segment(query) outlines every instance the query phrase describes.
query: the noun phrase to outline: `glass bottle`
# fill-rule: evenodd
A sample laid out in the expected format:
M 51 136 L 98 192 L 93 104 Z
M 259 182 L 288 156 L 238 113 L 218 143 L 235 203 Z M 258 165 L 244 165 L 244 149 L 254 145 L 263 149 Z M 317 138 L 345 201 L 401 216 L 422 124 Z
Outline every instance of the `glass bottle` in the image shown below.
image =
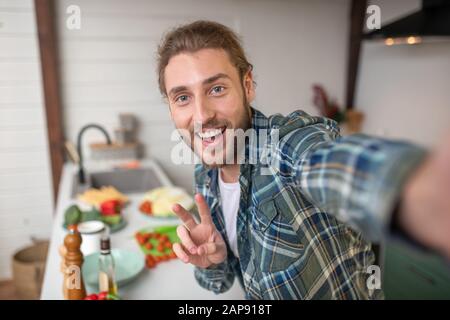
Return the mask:
M 115 265 L 113 257 L 111 253 L 111 248 L 109 234 L 104 234 L 101 239 L 101 250 L 99 258 L 99 292 L 108 292 L 109 294 L 118 295 L 117 286 L 115 280 Z

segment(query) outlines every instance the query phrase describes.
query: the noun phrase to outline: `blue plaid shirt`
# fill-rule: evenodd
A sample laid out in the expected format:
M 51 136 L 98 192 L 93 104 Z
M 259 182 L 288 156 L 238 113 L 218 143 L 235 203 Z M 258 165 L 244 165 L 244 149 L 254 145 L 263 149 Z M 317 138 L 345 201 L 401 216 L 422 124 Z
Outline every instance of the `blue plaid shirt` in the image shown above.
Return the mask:
M 277 114 L 268 118 L 252 108 L 252 127 L 257 133 L 257 139 L 251 139 L 245 146 L 245 163 L 241 165 L 239 181 L 241 190 L 241 196 L 237 218 L 237 232 L 239 259 L 235 257 L 228 245 L 228 259 L 223 263 L 206 269 L 195 268 L 195 276 L 200 286 L 218 293 L 229 290 L 236 276 L 244 289 L 248 299 L 376 299 L 384 297 L 382 291 L 369 289 L 366 284 L 368 276 L 367 268 L 374 263 L 375 258 L 369 241 L 378 241 L 389 231 L 390 219 L 406 178 L 422 160 L 425 151 L 406 143 L 388 141 L 363 135 L 340 137 L 337 125 L 332 119 L 311 116 L 301 111 L 294 112 L 285 117 Z M 205 196 L 217 229 L 228 244 L 218 185 L 218 171 L 198 164 L 195 171 L 195 190 Z M 270 159 L 270 161 L 249 161 L 253 159 Z M 257 141 L 268 141 L 264 145 Z

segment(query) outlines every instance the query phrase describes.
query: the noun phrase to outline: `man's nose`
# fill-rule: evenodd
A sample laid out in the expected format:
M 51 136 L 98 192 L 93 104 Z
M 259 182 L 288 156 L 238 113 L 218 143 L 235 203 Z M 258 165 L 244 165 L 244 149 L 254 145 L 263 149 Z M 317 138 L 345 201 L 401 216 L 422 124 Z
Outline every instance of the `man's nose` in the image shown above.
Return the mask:
M 194 114 L 194 120 L 196 123 L 203 124 L 207 123 L 209 121 L 214 118 L 215 114 L 213 107 L 208 104 L 205 100 L 200 98 L 201 99 L 196 99 Z

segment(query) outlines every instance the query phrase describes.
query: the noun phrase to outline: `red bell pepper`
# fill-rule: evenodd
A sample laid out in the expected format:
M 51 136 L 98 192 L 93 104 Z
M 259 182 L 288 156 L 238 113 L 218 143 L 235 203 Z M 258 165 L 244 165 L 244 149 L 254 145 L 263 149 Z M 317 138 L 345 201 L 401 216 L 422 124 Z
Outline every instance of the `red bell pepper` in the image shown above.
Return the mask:
M 112 199 L 113 200 L 108 200 L 103 202 L 100 206 L 100 210 L 101 214 L 106 216 L 120 214 L 121 212 L 122 207 L 122 203 L 120 200 Z
M 107 300 L 108 298 L 108 292 L 104 291 L 102 293 L 101 291 L 98 295 L 98 300 Z

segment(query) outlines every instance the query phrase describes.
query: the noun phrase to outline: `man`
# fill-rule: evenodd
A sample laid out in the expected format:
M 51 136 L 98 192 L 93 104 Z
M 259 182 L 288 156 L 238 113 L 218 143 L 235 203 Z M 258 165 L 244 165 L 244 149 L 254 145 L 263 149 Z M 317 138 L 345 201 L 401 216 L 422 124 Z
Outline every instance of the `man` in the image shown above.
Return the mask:
M 167 34 L 159 47 L 158 72 L 160 90 L 167 99 L 175 126 L 179 129 L 184 140 L 203 161 L 195 169 L 196 202 L 200 218 L 200 222 L 178 204 L 172 209 L 185 223 L 177 229 L 181 242 L 173 246 L 178 259 L 196 266 L 195 276 L 201 286 L 218 293 L 227 291 L 237 276 L 249 299 L 382 299 L 382 291 L 367 288 L 367 268 L 376 261 L 369 241 L 378 241 L 388 234 L 397 234 L 450 256 L 450 141 L 431 155 L 410 144 L 387 141 L 362 135 L 340 137 L 336 123 L 330 119 L 310 116 L 300 110 L 285 117 L 278 115 L 267 117 L 250 106 L 255 96 L 252 68 L 246 57 L 236 34 L 223 25 L 206 21 L 198 21 L 180 27 Z M 241 148 L 226 132 L 239 129 L 257 133 Z M 257 141 L 269 141 L 263 145 Z M 275 161 L 261 161 L 268 158 Z

